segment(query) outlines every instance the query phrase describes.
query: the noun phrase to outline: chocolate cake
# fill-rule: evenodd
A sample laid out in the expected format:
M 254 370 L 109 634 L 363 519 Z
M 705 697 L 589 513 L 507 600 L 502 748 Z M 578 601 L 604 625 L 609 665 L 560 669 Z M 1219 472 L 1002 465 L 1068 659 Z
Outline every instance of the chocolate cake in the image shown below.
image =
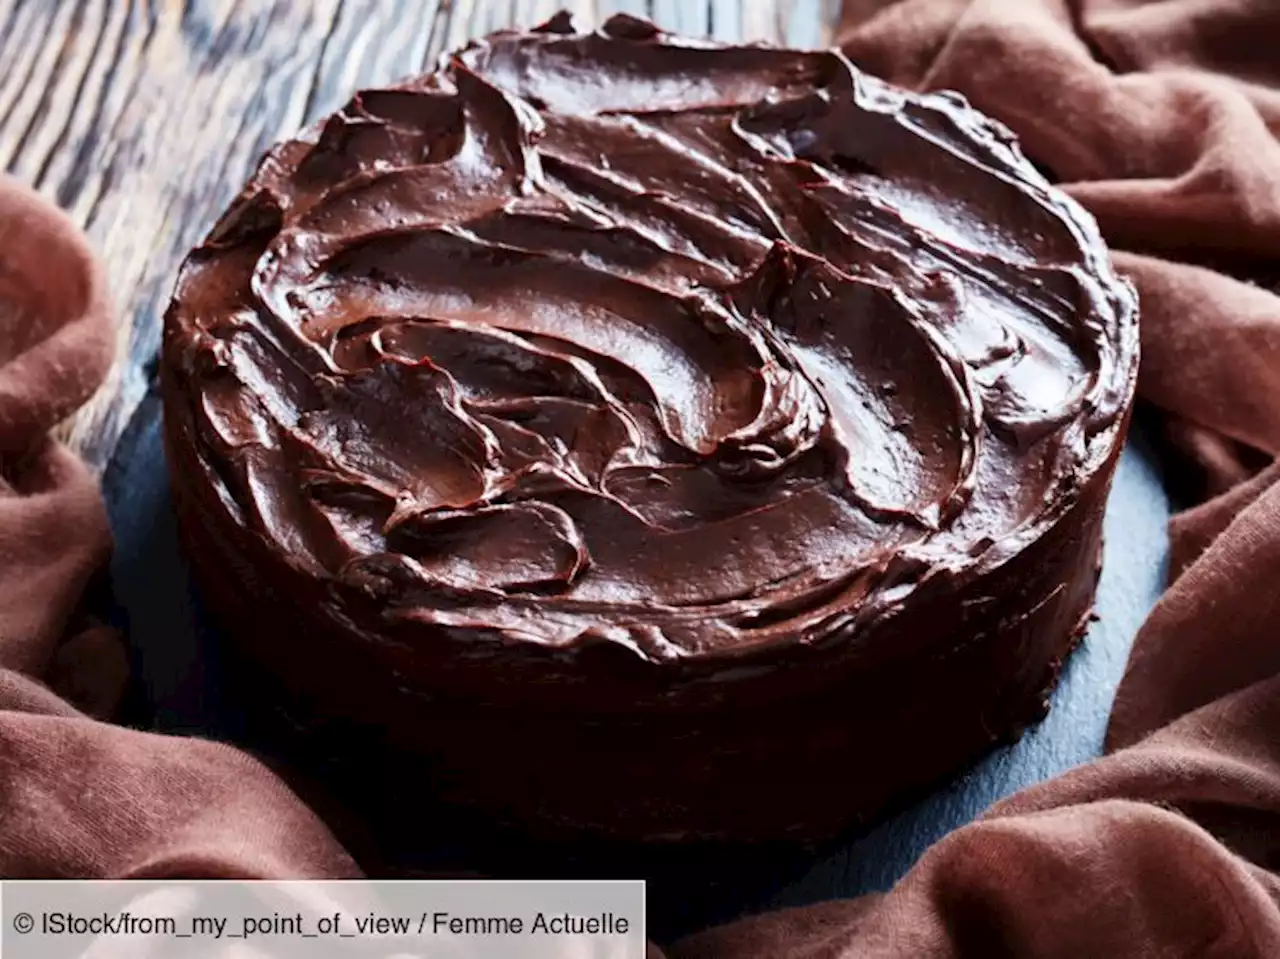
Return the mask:
M 166 322 L 162 364 L 168 450 L 184 536 L 202 587 L 240 650 L 309 716 L 339 718 L 376 739 L 404 784 L 533 833 L 652 841 L 816 839 L 876 815 L 1038 721 L 1063 662 L 1086 628 L 1097 581 L 1104 502 L 1126 431 L 1139 356 L 1135 294 L 1114 271 L 1093 220 L 1026 161 L 1010 133 L 952 94 L 911 94 L 861 72 L 840 54 L 682 40 L 626 15 L 582 34 L 563 15 L 530 32 L 499 32 L 444 59 L 438 71 L 395 87 L 358 93 L 339 113 L 271 151 L 224 217 L 185 263 Z

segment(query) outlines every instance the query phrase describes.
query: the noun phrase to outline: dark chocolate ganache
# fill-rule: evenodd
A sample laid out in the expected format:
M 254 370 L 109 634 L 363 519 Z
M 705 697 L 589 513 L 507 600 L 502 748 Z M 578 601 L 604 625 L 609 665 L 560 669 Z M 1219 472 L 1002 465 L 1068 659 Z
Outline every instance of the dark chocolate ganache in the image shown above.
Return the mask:
M 429 624 L 484 648 L 578 650 L 600 644 L 721 678 L 748 667 L 753 655 L 838 641 L 905 603 L 925 582 L 974 578 L 1018 553 L 1065 513 L 1088 478 L 1112 464 L 1135 381 L 1137 350 L 1136 299 L 1113 270 L 1092 220 L 1025 161 L 1008 132 L 951 94 L 912 95 L 862 73 L 839 54 L 677 40 L 642 21 L 620 15 L 586 35 L 559 17 L 533 32 L 497 33 L 446 58 L 437 72 L 393 88 L 362 92 L 321 125 L 273 150 L 230 210 L 185 265 L 168 323 L 183 377 L 198 384 L 187 428 L 226 512 L 292 571 L 379 602 L 386 622 Z

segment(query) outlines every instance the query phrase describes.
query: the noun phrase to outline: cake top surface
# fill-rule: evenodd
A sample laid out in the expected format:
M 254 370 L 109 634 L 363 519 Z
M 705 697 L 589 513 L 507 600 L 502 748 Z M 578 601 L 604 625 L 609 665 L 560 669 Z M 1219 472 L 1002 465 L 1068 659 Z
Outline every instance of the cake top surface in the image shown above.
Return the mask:
M 1115 273 L 1091 219 L 1024 160 L 1009 133 L 951 94 L 912 95 L 861 73 L 839 54 L 682 41 L 626 15 L 580 34 L 563 15 L 530 32 L 500 32 L 445 58 L 437 72 L 390 89 L 364 91 L 316 128 L 275 148 L 182 272 L 166 326 L 167 374 L 189 394 L 188 440 L 197 445 L 228 520 L 249 529 L 291 571 L 331 583 L 335 605 L 347 594 L 376 598 L 388 621 L 430 623 L 451 630 L 563 650 L 605 641 L 655 662 L 730 658 L 781 645 L 822 643 L 892 608 L 931 583 L 982 574 L 1038 537 L 1113 454 L 1133 391 L 1137 352 L 1136 301 Z

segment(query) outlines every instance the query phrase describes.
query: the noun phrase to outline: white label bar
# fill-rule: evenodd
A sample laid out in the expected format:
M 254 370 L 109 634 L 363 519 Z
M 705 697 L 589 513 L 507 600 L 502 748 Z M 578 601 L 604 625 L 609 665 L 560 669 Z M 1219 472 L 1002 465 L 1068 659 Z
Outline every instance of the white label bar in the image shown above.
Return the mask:
M 200 959 L 204 957 L 278 959 L 415 959 L 421 957 L 456 959 L 643 959 L 645 952 L 645 887 L 643 881 L 526 881 L 484 880 L 268 882 L 206 881 L 4 881 L 0 882 L 0 959 Z

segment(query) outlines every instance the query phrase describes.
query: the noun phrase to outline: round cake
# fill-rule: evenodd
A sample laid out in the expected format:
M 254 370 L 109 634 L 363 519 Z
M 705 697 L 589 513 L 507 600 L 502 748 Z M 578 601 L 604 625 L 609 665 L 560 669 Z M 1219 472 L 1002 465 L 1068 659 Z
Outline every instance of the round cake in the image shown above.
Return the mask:
M 1139 357 L 1136 296 L 1114 271 L 1093 220 L 1026 161 L 1010 133 L 952 94 L 911 94 L 861 72 L 840 54 L 681 40 L 625 15 L 583 34 L 563 15 L 530 32 L 500 32 L 447 57 L 431 75 L 356 95 L 340 112 L 270 152 L 227 213 L 185 263 L 166 319 L 162 368 L 168 449 L 182 529 L 201 586 L 237 647 L 303 716 L 343 721 L 384 751 L 408 792 L 427 792 L 533 834 L 641 840 L 810 841 L 882 813 L 1040 719 L 1062 663 L 1087 627 L 1098 575 L 1104 505 L 1127 427 Z

